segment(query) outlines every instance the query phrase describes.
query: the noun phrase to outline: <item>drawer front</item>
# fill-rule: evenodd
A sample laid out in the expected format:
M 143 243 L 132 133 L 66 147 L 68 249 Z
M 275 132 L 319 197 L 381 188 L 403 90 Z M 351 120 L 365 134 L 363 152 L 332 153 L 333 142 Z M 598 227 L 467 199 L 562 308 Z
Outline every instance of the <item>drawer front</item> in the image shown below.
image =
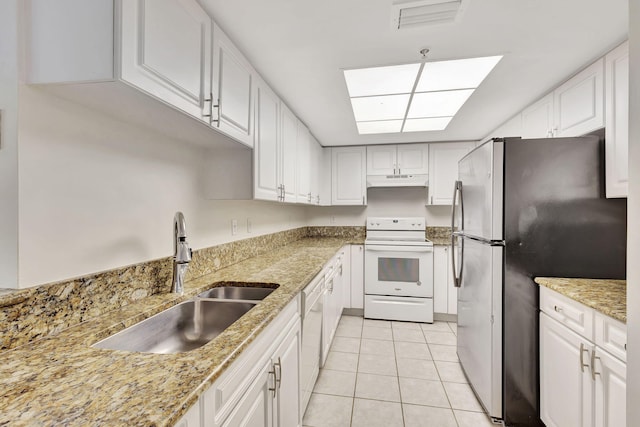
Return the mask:
M 427 298 L 399 297 L 393 296 L 365 295 L 364 308 L 364 314 L 365 318 L 392 320 L 422 322 L 433 322 L 433 298 Z
M 626 362 L 627 329 L 626 324 L 597 312 L 595 314 L 595 343 L 599 346 L 625 362 Z
M 594 340 L 593 336 L 594 310 L 582 304 L 560 294 L 546 287 L 540 287 L 540 310 L 582 336 L 592 341 Z

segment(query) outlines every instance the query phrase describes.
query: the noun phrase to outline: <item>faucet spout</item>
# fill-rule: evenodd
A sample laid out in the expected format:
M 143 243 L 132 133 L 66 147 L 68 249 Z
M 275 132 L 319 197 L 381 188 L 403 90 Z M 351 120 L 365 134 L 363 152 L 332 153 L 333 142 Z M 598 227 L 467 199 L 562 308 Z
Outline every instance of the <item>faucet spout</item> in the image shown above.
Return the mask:
M 174 225 L 173 229 L 174 233 L 173 281 L 172 284 L 172 292 L 180 294 L 183 294 L 184 290 L 184 278 L 188 265 L 192 258 L 192 251 L 186 240 L 186 222 L 182 212 L 176 212 L 174 219 Z

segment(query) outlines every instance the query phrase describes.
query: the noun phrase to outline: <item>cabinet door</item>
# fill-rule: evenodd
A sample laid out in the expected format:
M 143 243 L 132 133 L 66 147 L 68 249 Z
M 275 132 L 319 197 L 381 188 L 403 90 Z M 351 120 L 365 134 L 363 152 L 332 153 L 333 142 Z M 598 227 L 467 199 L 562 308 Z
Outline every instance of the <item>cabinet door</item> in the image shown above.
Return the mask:
M 284 187 L 283 196 L 284 194 L 284 201 L 293 203 L 296 202 L 297 152 L 298 118 L 281 102 L 281 127 L 280 150 L 280 169 L 281 183 Z
M 256 128 L 254 152 L 254 198 L 262 200 L 278 200 L 278 187 L 279 183 L 278 170 L 278 148 L 279 126 L 279 108 L 280 102 L 276 95 L 262 81 L 257 84 L 255 118 Z
M 540 313 L 540 417 L 547 427 L 588 427 L 592 425 L 593 382 L 591 378 L 589 357 L 594 348 L 592 344 L 545 314 Z
M 275 378 L 275 373 L 271 361 L 268 361 L 255 380 L 231 413 L 222 425 L 224 427 L 269 427 L 273 426 L 273 414 L 272 410 L 274 395 L 276 389 Z
M 300 354 L 301 336 L 300 321 L 298 320 L 274 354 L 272 361 L 275 367 L 276 382 L 277 388 L 276 398 L 274 402 L 274 425 L 281 427 L 298 427 L 301 423 L 300 400 Z
M 311 190 L 310 186 L 311 182 L 311 136 L 307 127 L 298 120 L 297 129 L 297 144 L 296 148 L 297 152 L 297 160 L 296 164 L 297 174 L 297 203 L 311 203 Z
M 429 170 L 429 144 L 409 144 L 407 145 L 397 145 L 397 174 L 428 174 Z
M 434 267 L 433 272 L 434 294 L 433 298 L 434 308 L 434 313 L 448 313 L 448 262 L 447 258 L 448 252 L 446 247 L 442 246 L 434 246 Z
M 341 249 L 342 265 L 342 295 L 343 293 L 340 315 L 342 315 L 342 310 L 345 308 L 352 308 L 351 295 L 351 250 L 350 246 L 346 246 Z
M 195 0 L 138 0 L 121 2 L 121 78 L 136 87 L 193 116 L 209 123 L 211 104 L 211 59 L 212 21 Z
M 214 22 L 213 39 L 213 83 L 216 93 L 214 94 L 218 107 L 214 109 L 214 124 L 223 132 L 248 146 L 253 148 L 253 128 L 252 117 L 253 113 L 254 71 L 249 63 L 222 30 Z
M 521 134 L 522 138 L 545 138 L 553 136 L 554 120 L 554 100 L 553 93 L 550 93 L 524 110 L 523 109 L 521 116 L 522 130 Z
M 332 148 L 332 205 L 366 205 L 366 180 L 365 147 L 341 147 L 337 148 Z
M 366 150 L 367 163 L 366 172 L 367 175 L 392 175 L 396 174 L 397 168 L 397 152 L 396 145 L 382 145 L 380 146 L 368 146 Z
M 201 427 L 201 409 L 200 405 L 201 403 L 200 399 L 197 403 L 192 406 L 189 410 L 175 425 L 175 427 Z
M 605 57 L 605 69 L 606 81 L 605 85 L 606 101 L 605 153 L 606 159 L 606 194 L 607 198 L 620 197 L 628 197 L 628 182 L 629 106 L 629 62 L 628 41 L 615 49 Z
M 579 136 L 604 126 L 604 93 L 603 89 L 604 71 L 604 60 L 600 59 L 554 90 L 554 103 L 555 117 L 554 136 L 559 137 Z
M 474 143 L 465 143 L 437 143 L 429 144 L 429 191 L 428 205 L 452 205 L 454 184 L 458 177 L 458 164 L 459 160 L 475 147 Z
M 360 309 L 364 308 L 364 245 L 352 245 L 351 248 L 351 308 Z
M 595 400 L 594 404 L 595 412 L 595 427 L 607 427 L 626 426 L 626 364 L 598 347 L 596 347 L 596 357 L 594 358 L 595 366 Z
M 323 155 L 322 152 L 322 148 L 317 140 L 311 135 L 310 144 L 310 170 L 311 176 L 310 181 L 311 203 L 316 205 L 319 204 L 321 183 L 322 181 L 321 176 Z

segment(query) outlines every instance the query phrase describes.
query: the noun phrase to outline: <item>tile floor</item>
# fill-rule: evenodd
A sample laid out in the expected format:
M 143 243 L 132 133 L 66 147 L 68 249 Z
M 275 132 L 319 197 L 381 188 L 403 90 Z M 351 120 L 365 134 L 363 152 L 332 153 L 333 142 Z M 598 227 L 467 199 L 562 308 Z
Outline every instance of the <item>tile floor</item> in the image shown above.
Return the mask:
M 495 426 L 483 412 L 460 367 L 456 353 L 456 323 L 438 322 L 426 324 L 372 320 L 353 316 L 343 316 L 338 327 L 327 361 L 320 374 L 303 420 L 304 427 L 474 427 Z

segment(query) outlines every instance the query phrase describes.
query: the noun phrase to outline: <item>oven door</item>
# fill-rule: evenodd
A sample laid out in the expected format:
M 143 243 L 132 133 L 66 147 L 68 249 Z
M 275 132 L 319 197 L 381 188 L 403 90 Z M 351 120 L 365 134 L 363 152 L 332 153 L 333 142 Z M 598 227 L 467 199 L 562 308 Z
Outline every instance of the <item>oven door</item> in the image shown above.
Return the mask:
M 373 245 L 365 244 L 365 293 L 371 295 L 387 295 L 421 297 L 429 298 L 433 296 L 433 246 L 427 246 Z

